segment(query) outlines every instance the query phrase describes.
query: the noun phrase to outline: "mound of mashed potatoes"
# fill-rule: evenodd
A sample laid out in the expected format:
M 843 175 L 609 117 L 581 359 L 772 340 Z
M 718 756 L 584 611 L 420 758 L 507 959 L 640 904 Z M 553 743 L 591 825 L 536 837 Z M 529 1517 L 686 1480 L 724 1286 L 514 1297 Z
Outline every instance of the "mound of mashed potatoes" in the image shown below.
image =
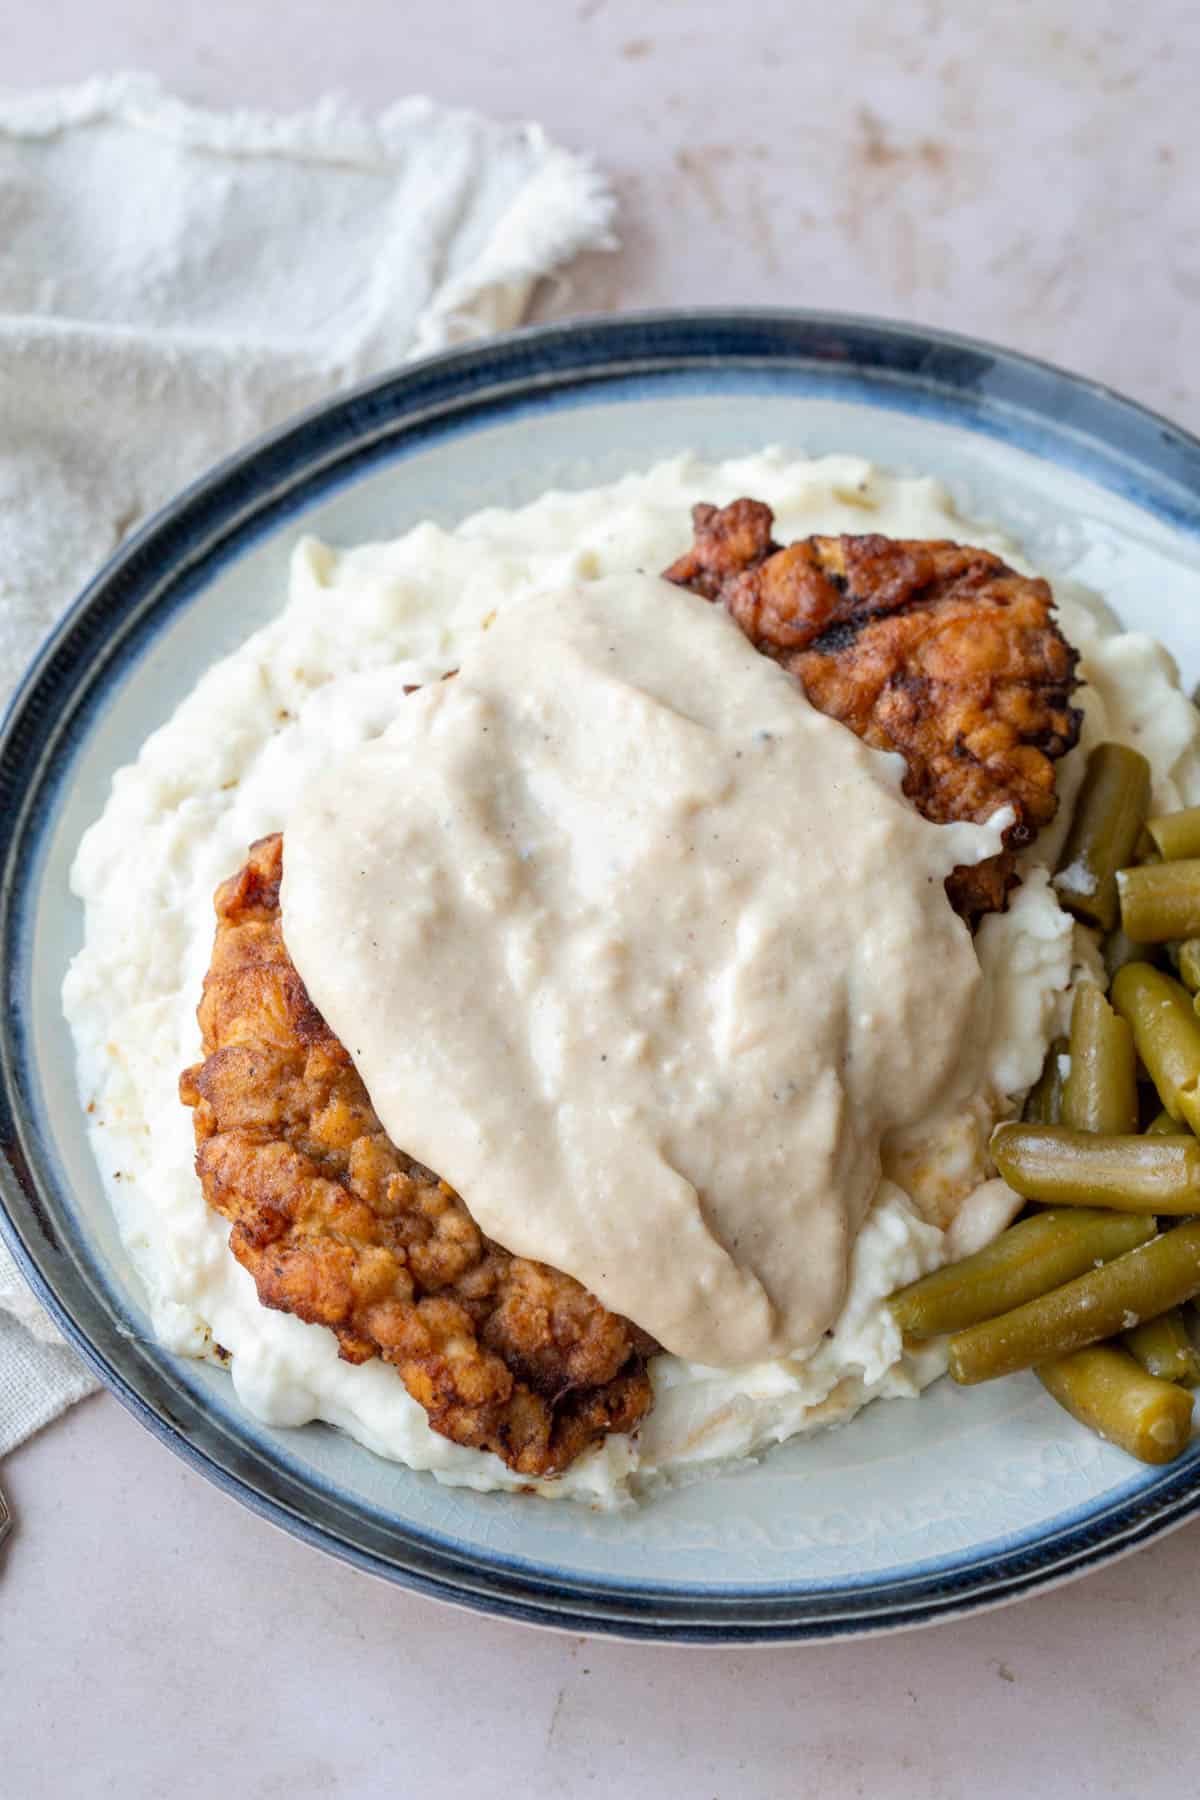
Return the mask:
M 1021 569 L 1020 553 L 990 529 L 960 517 L 937 481 L 893 477 L 852 456 L 800 461 L 772 451 L 715 465 L 686 455 L 598 490 L 548 494 L 521 510 L 480 512 L 450 533 L 427 522 L 394 541 L 338 551 L 309 537 L 295 548 L 288 604 L 275 620 L 213 669 L 115 780 L 107 807 L 82 840 L 71 879 L 85 910 L 85 941 L 66 978 L 63 1004 L 77 1044 L 80 1088 L 100 1169 L 160 1339 L 175 1352 L 225 1361 L 242 1404 L 274 1426 L 328 1420 L 382 1456 L 474 1489 L 529 1487 L 496 1458 L 438 1436 L 391 1366 L 340 1362 L 332 1333 L 259 1305 L 253 1282 L 228 1251 L 226 1224 L 207 1208 L 194 1170 L 191 1118 L 178 1101 L 177 1074 L 201 1053 L 195 1011 L 213 940 L 212 894 L 257 838 L 284 828 L 300 797 L 331 763 L 384 734 L 408 690 L 456 669 L 502 608 L 540 592 L 665 568 L 687 542 L 689 507 L 753 494 L 774 508 L 779 539 L 839 532 L 954 539 L 987 547 Z M 1084 728 L 1079 747 L 1059 764 L 1060 818 L 1025 855 L 1021 883 L 1006 913 L 987 916 L 973 941 L 983 976 L 970 1027 L 977 1089 L 888 1135 L 882 1177 L 852 1249 L 848 1291 L 833 1326 L 810 1352 L 727 1369 L 664 1354 L 651 1361 L 654 1407 L 635 1436 L 613 1436 L 537 1491 L 612 1507 L 705 1468 L 755 1456 L 776 1442 L 849 1418 L 870 1400 L 914 1396 L 944 1368 L 938 1347 L 906 1352 L 884 1301 L 901 1284 L 988 1241 L 1008 1223 L 1018 1202 L 991 1173 L 985 1152 L 991 1129 L 1038 1076 L 1050 1038 L 1065 1025 L 1073 982 L 1095 967 L 1095 944 L 1060 908 L 1048 881 L 1089 746 L 1106 738 L 1134 744 L 1153 765 L 1156 811 L 1200 800 L 1197 715 L 1181 693 L 1171 657 L 1149 637 L 1120 633 L 1089 595 L 1056 588 L 1062 632 L 1082 653 Z

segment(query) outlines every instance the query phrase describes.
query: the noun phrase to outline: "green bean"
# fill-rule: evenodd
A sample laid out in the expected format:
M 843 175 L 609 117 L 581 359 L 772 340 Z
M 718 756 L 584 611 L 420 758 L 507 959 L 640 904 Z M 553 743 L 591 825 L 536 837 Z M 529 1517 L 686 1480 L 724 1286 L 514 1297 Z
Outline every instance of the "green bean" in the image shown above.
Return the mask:
M 1065 1079 L 1063 1065 L 1068 1049 L 1068 1040 L 1060 1037 L 1053 1041 L 1048 1051 L 1041 1075 L 1026 1097 L 1023 1113 L 1024 1119 L 1041 1123 L 1054 1124 L 1060 1122 L 1062 1111 L 1062 1098 Z
M 1129 864 L 1150 804 L 1150 767 L 1144 756 L 1119 744 L 1103 743 L 1091 752 L 1053 885 L 1063 906 L 1084 922 L 1110 932 L 1116 923 L 1118 912 L 1116 873 Z
M 1200 859 L 1190 859 L 1121 869 L 1117 876 L 1122 929 L 1132 941 L 1143 945 L 1200 936 Z
M 1144 1135 L 1151 1136 L 1171 1136 L 1180 1135 L 1179 1123 L 1173 1119 L 1168 1111 L 1164 1108 L 1156 1116 L 1146 1128 Z
M 1193 1344 L 1182 1311 L 1173 1309 L 1122 1334 L 1122 1343 L 1139 1364 L 1151 1375 L 1186 1386 L 1193 1386 L 1200 1382 L 1200 1355 Z
M 1200 937 L 1185 939 L 1178 947 L 1176 954 L 1177 967 L 1181 981 L 1193 994 L 1200 990 Z
M 1069 1045 L 1070 1067 L 1063 1086 L 1061 1108 L 1062 1123 L 1078 1131 L 1118 1135 L 1138 1132 L 1138 1105 L 1135 1052 L 1131 1028 L 1126 1020 L 1116 1014 L 1099 988 L 1090 981 L 1078 984 L 1073 1003 Z
M 1110 983 L 1121 968 L 1130 962 L 1147 960 L 1145 946 L 1135 945 L 1119 927 L 1107 935 L 1104 942 L 1103 953 L 1105 967 Z
M 1009 1122 L 998 1126 L 991 1139 L 991 1154 L 1004 1180 L 1022 1197 L 1055 1205 L 1098 1207 L 1130 1212 L 1184 1215 L 1200 1212 L 1200 1142 L 1188 1134 L 1101 1136 L 1064 1127 Z
M 905 1336 L 921 1339 L 956 1331 L 1006 1312 L 1151 1239 L 1156 1231 L 1154 1217 L 1081 1209 L 1067 1212 L 1046 1211 L 1019 1221 L 976 1254 L 937 1270 L 891 1296 L 888 1305 Z
M 1037 1374 L 1045 1389 L 1077 1420 L 1140 1461 L 1157 1465 L 1167 1464 L 1182 1453 L 1191 1435 L 1192 1399 L 1181 1387 L 1146 1374 L 1125 1351 L 1106 1345 L 1079 1351 L 1038 1368 Z
M 1191 1219 L 1142 1245 L 1009 1312 L 956 1333 L 949 1341 L 949 1373 L 960 1384 L 972 1384 L 1036 1366 L 1110 1337 L 1174 1307 L 1200 1292 L 1200 1219 Z
M 1148 833 L 1161 856 L 1168 862 L 1184 859 L 1200 858 L 1200 806 L 1188 808 L 1150 819 L 1147 826 Z
M 1176 1120 L 1184 1120 L 1194 1132 L 1200 1124 L 1200 1026 L 1191 997 L 1180 983 L 1145 963 L 1133 963 L 1119 971 L 1113 983 L 1111 997 L 1116 1010 L 1131 1023 L 1136 1049 L 1165 1107 Z

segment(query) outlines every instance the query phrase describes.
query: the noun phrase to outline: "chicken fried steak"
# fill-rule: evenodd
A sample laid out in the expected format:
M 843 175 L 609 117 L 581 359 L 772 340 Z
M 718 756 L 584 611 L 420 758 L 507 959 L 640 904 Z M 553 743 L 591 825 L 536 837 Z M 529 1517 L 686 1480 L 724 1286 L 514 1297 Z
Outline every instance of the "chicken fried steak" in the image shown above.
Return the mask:
M 515 1471 L 534 1477 L 553 1476 L 606 1434 L 631 1431 L 651 1405 L 644 1358 L 654 1347 L 646 1335 L 606 1310 L 571 1277 L 512 1255 L 483 1236 L 455 1191 L 395 1147 L 384 1131 L 348 1054 L 314 1007 L 283 943 L 279 903 L 283 840 L 275 835 L 253 846 L 248 863 L 215 894 L 218 931 L 198 1013 L 205 1059 L 181 1076 L 181 1099 L 194 1110 L 198 1173 L 208 1204 L 231 1223 L 230 1248 L 255 1281 L 261 1303 L 333 1329 L 343 1358 L 357 1364 L 378 1355 L 393 1364 L 437 1431 L 459 1444 L 496 1453 Z
M 694 544 L 665 573 L 665 578 L 725 607 L 753 644 L 797 677 L 812 705 L 845 724 L 872 747 L 901 753 L 908 767 L 903 791 L 932 822 L 985 821 L 1004 805 L 1015 812 L 999 856 L 953 872 L 946 885 L 954 907 L 969 921 L 1003 907 L 1016 880 L 1015 857 L 1055 815 L 1055 764 L 1078 740 L 1082 714 L 1070 704 L 1078 657 L 1054 624 L 1052 591 L 1044 581 L 1020 576 L 992 553 L 946 541 L 897 540 L 875 535 L 808 538 L 783 547 L 772 539 L 773 513 L 766 504 L 744 497 L 723 508 L 702 504 L 693 509 Z
M 231 1223 L 230 1248 L 254 1279 L 261 1303 L 333 1330 L 342 1357 L 357 1364 L 378 1355 L 392 1363 L 436 1431 L 461 1445 L 494 1452 L 521 1475 L 554 1476 L 604 1435 L 634 1428 L 652 1403 L 645 1361 L 656 1347 L 643 1331 L 607 1311 L 572 1277 L 511 1254 L 483 1235 L 454 1190 L 391 1143 L 346 1050 L 312 1004 L 283 940 L 279 901 L 283 841 L 276 835 L 253 845 L 247 864 L 216 893 L 217 931 L 199 1011 L 204 1060 L 181 1076 L 180 1096 L 194 1111 L 196 1167 L 208 1204 Z M 949 898 L 968 921 L 1002 907 L 1015 880 L 1015 853 L 1055 816 L 1055 761 L 1077 742 L 1081 715 L 1071 704 L 1077 657 L 1053 623 L 1051 590 L 984 551 L 947 542 L 816 536 L 781 548 L 772 538 L 771 508 L 744 498 L 724 508 L 696 506 L 693 547 L 665 572 L 666 578 L 726 607 L 751 642 L 797 677 L 810 701 L 874 747 L 901 753 L 907 765 L 904 790 L 928 819 L 985 821 L 1006 804 L 1015 814 L 1002 854 L 948 878 Z

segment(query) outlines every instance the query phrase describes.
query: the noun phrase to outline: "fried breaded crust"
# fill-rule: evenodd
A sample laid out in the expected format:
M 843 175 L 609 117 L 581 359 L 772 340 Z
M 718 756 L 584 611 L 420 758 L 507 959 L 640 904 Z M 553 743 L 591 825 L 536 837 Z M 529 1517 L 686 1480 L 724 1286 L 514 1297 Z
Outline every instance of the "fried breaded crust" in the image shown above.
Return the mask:
M 253 846 L 248 863 L 215 894 L 218 928 L 199 1012 L 205 1060 L 181 1076 L 181 1099 L 194 1110 L 198 1173 L 208 1203 L 231 1223 L 230 1249 L 255 1280 L 261 1303 L 333 1329 L 343 1358 L 358 1364 L 378 1354 L 393 1364 L 436 1430 L 457 1443 L 496 1454 L 522 1475 L 552 1476 L 607 1433 L 631 1431 L 650 1406 L 651 1392 L 643 1361 L 652 1341 L 608 1312 L 571 1277 L 512 1255 L 482 1235 L 455 1191 L 397 1149 L 382 1128 L 347 1052 L 312 1004 L 283 942 L 279 905 L 283 841 L 276 835 Z
M 762 503 L 745 497 L 722 509 L 702 504 L 693 509 L 694 544 L 664 574 L 668 579 L 726 607 L 752 643 L 796 676 L 814 706 L 845 724 L 872 747 L 901 753 L 908 765 L 903 790 L 931 821 L 985 821 L 1004 805 L 1016 816 L 1004 835 L 1005 852 L 975 867 L 955 869 L 946 884 L 952 903 L 968 921 L 1003 907 L 1016 878 L 1015 856 L 1056 813 L 1054 761 L 1076 745 L 1082 714 L 1070 704 L 1078 657 L 1054 624 L 1052 592 L 1044 581 L 1020 576 L 992 553 L 947 541 L 897 540 L 877 535 L 810 538 L 782 547 L 772 539 L 773 513 Z

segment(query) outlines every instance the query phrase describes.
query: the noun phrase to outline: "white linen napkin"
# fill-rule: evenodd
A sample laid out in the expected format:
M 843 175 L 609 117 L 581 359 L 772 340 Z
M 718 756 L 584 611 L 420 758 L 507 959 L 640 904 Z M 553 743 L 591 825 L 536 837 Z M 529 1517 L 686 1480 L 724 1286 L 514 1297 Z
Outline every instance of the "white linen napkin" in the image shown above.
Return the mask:
M 375 120 L 334 98 L 294 117 L 200 111 L 169 95 L 150 77 L 125 75 L 53 91 L 0 96 L 0 699 L 6 699 L 29 657 L 64 605 L 137 522 L 220 456 L 297 409 L 393 363 L 519 323 L 538 280 L 584 249 L 612 247 L 612 194 L 588 161 L 551 144 L 537 126 L 500 124 L 417 97 L 400 100 Z M 0 1245 L 0 1456 L 96 1385 L 33 1301 L 7 1252 Z

